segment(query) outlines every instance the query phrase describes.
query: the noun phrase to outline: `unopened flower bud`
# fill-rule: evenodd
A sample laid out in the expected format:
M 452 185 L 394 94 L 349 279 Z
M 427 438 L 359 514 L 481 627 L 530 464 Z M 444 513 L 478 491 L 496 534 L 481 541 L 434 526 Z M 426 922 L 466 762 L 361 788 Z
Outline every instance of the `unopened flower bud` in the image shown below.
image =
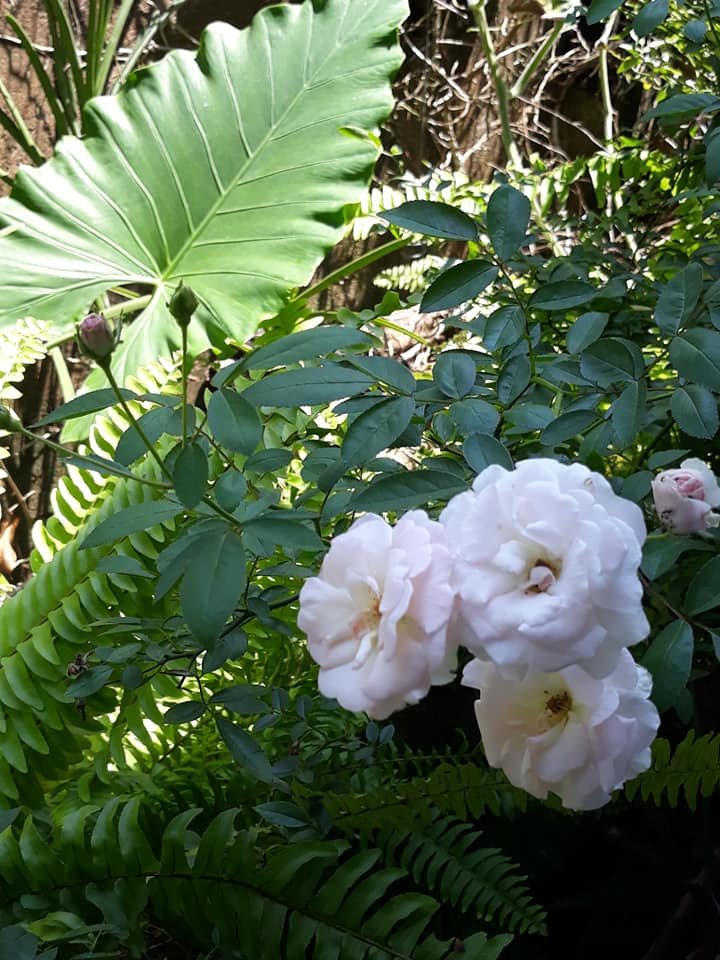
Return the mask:
M 716 478 L 708 466 L 698 458 L 691 458 L 682 462 L 680 468 L 661 471 L 652 483 L 652 492 L 656 511 L 662 523 L 670 532 L 678 534 L 701 533 L 720 524 L 720 516 L 711 509 L 720 506 L 720 489 Z
M 191 320 L 192 316 L 199 306 L 199 302 L 192 288 L 186 286 L 181 282 L 167 305 L 170 313 L 181 327 L 187 327 Z
M 101 314 L 88 314 L 77 327 L 77 337 L 79 346 L 82 351 L 97 361 L 102 361 L 111 355 L 117 343 L 117 338 L 113 329 L 108 320 Z
M 11 432 L 20 432 L 22 424 L 16 414 L 9 408 L 3 404 L 0 404 L 0 430 Z

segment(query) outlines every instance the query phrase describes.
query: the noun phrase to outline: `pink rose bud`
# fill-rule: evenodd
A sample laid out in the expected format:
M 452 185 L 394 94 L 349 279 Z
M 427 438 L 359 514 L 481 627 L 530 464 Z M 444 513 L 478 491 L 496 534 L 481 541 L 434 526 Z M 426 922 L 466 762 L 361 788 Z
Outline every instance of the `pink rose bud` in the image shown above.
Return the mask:
M 682 462 L 681 467 L 660 472 L 652 483 L 652 491 L 656 511 L 663 525 L 670 531 L 677 534 L 702 533 L 720 523 L 720 516 L 712 511 L 712 507 L 720 506 L 720 490 L 715 476 L 707 464 L 697 458 L 691 458 Z
M 116 335 L 107 319 L 102 314 L 89 314 L 82 320 L 77 329 L 78 342 L 82 351 L 97 361 L 101 361 L 109 357 L 115 348 L 117 341 Z

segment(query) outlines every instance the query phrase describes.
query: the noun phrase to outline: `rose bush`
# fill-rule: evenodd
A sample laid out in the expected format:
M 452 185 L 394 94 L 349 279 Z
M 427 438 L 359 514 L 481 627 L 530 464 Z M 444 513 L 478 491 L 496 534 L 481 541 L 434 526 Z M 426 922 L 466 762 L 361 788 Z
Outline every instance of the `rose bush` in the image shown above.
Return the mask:
M 369 514 L 356 521 L 348 531 L 334 538 L 317 577 L 310 578 L 301 589 L 298 625 L 307 634 L 309 651 L 320 667 L 319 688 L 324 695 L 336 698 L 346 709 L 365 712 L 380 720 L 406 704 L 419 702 L 433 684 L 450 680 L 454 649 L 449 643 L 447 629 L 453 606 L 453 594 L 450 584 L 450 556 L 444 538 L 444 528 L 421 511 L 411 511 L 392 527 L 379 516 Z
M 670 532 L 679 534 L 702 533 L 720 524 L 720 516 L 711 509 L 720 506 L 720 489 L 716 477 L 708 466 L 698 458 L 690 458 L 682 461 L 680 468 L 661 471 L 652 482 L 652 491 L 656 511 L 662 523 Z
M 501 768 L 512 783 L 543 800 L 551 790 L 561 798 L 564 806 L 576 810 L 596 809 L 609 801 L 612 791 L 650 766 L 650 747 L 659 726 L 659 714 L 650 699 L 651 679 L 648 672 L 636 664 L 628 650 L 622 650 L 615 668 L 609 676 L 597 680 L 577 665 L 552 673 L 528 673 L 521 679 L 504 675 L 494 664 L 474 659 L 464 668 L 463 683 L 480 691 L 476 714 L 487 759 L 492 766 Z
M 458 640 L 480 658 L 489 659 L 500 668 L 549 672 L 576 664 L 598 677 L 612 671 L 622 648 L 646 638 L 649 627 L 641 605 L 642 589 L 637 574 L 646 528 L 638 506 L 615 495 L 606 479 L 579 464 L 566 465 L 545 458 L 520 462 L 513 472 L 494 465 L 479 474 L 471 490 L 454 497 L 440 516 L 454 554 L 453 585 L 457 594 Z

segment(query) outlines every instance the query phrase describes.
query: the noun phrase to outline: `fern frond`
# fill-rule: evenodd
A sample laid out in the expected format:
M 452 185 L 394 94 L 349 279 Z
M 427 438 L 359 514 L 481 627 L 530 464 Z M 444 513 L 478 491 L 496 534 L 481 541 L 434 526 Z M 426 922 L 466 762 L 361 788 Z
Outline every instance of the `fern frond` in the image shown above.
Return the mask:
M 4 401 L 18 399 L 22 394 L 12 385 L 23 380 L 25 367 L 45 357 L 47 343 L 50 337 L 50 324 L 27 318 L 18 321 L 12 328 L 0 332 L 0 398 Z
M 504 928 L 521 933 L 546 933 L 546 915 L 542 907 L 534 903 L 525 884 L 526 876 L 519 874 L 518 867 L 498 849 L 481 846 L 482 834 L 467 823 L 433 810 L 428 823 L 411 828 L 379 832 L 375 840 L 382 850 L 387 864 L 395 864 L 406 869 L 420 886 L 433 892 L 443 901 L 466 912 L 472 909 L 480 920 L 495 921 Z
M 213 943 L 247 960 L 321 960 L 449 960 L 457 951 L 457 940 L 442 942 L 427 930 L 439 905 L 431 896 L 397 891 L 406 871 L 379 867 L 381 850 L 347 851 L 347 844 L 337 841 L 301 842 L 262 854 L 255 846 L 253 833 L 235 831 L 236 810 L 221 811 L 199 835 L 190 828 L 200 812 L 196 809 L 185 810 L 159 830 L 155 822 L 146 831 L 141 827 L 139 801 L 122 805 L 115 799 L 97 812 L 90 807 L 80 810 L 47 840 L 29 817 L 20 828 L 9 826 L 0 836 L 0 913 L 8 925 L 20 921 L 36 931 L 43 928 L 36 923 L 57 905 L 90 924 L 102 919 L 121 943 L 129 931 L 138 931 L 143 916 L 150 917 L 174 938 L 206 948 Z M 489 939 L 480 932 L 464 940 L 464 955 L 475 960 L 495 960 L 512 937 L 508 934 Z M 160 835 L 159 849 L 149 838 Z
M 335 793 L 323 795 L 322 800 L 337 827 L 342 830 L 367 832 L 389 826 L 406 827 L 409 814 L 426 822 L 430 815 L 430 804 L 445 813 L 452 813 L 461 820 L 476 819 L 487 811 L 496 815 L 505 814 L 515 810 L 524 811 L 527 805 L 527 794 L 511 785 L 500 771 L 483 768 L 472 763 L 454 763 L 447 761 L 441 763 L 427 775 L 377 788 L 364 793 Z
M 695 730 L 691 730 L 673 752 L 667 740 L 659 739 L 654 742 L 652 750 L 652 764 L 650 769 L 625 785 L 624 791 L 629 801 L 639 795 L 644 802 L 651 798 L 658 806 L 664 799 L 673 807 L 677 806 L 682 797 L 692 811 L 696 809 L 698 796 L 709 797 L 720 785 L 720 734 L 707 734 L 695 739 Z

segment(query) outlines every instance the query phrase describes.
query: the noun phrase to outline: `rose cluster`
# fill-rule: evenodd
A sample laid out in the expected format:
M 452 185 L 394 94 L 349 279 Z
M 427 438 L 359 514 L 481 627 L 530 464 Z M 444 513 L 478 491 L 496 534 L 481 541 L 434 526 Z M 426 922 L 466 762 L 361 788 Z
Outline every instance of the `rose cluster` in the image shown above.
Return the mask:
M 513 471 L 491 465 L 476 478 L 472 489 L 453 498 L 435 522 L 420 510 L 407 513 L 393 527 L 377 515 L 365 515 L 333 540 L 318 576 L 308 579 L 301 592 L 298 625 L 307 634 L 309 651 L 320 667 L 319 689 L 349 709 L 379 718 L 425 697 L 431 685 L 450 680 L 461 644 L 475 657 L 465 666 L 462 683 L 480 690 L 475 713 L 489 764 L 502 768 L 510 781 L 542 799 L 552 790 L 571 809 L 592 809 L 607 803 L 613 790 L 650 765 L 650 747 L 660 721 L 650 697 L 650 674 L 635 663 L 627 648 L 646 638 L 650 628 L 642 608 L 642 588 L 637 574 L 646 530 L 640 508 L 615 494 L 606 479 L 579 464 L 566 465 L 546 458 L 520 462 Z

